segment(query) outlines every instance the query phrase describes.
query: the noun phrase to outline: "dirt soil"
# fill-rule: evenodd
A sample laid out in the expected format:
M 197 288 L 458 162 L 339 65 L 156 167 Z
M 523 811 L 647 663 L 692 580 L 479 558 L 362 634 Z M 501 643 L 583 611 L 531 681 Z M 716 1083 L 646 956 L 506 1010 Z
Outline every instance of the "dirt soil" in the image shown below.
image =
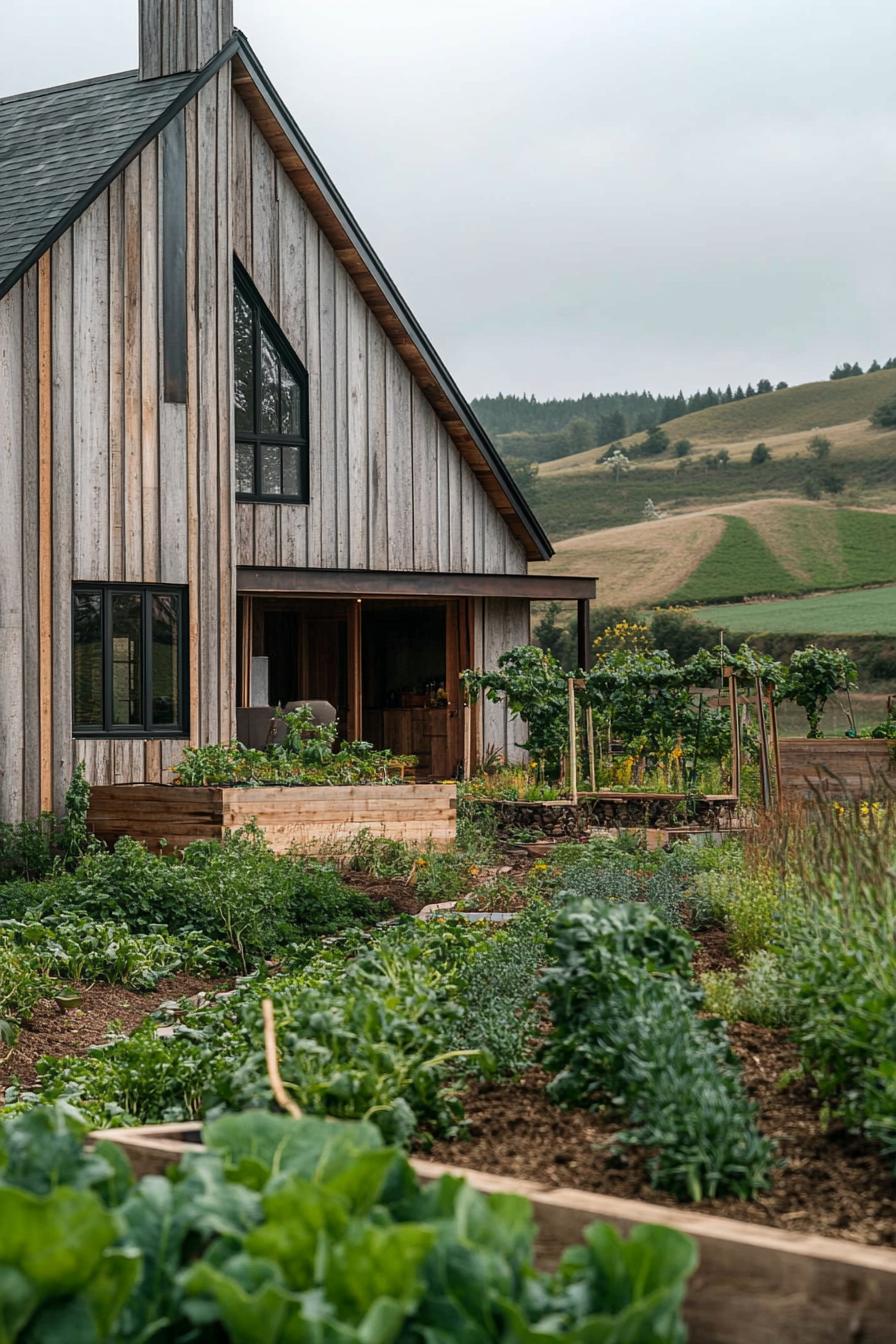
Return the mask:
M 877 1245 L 896 1246 L 896 1179 L 877 1149 L 835 1124 L 822 1131 L 818 1103 L 808 1082 L 796 1076 L 799 1060 L 787 1031 L 740 1023 L 728 1029 L 732 1045 L 741 1060 L 745 1085 L 758 1106 L 760 1129 L 776 1142 L 781 1165 L 774 1175 L 772 1188 L 748 1203 L 731 1198 L 706 1200 L 692 1207 L 711 1214 Z M 474 1084 L 464 1097 L 469 1138 L 439 1142 L 425 1155 L 432 1160 L 562 1187 L 572 1187 L 669 1206 L 677 1201 L 648 1182 L 646 1153 L 636 1149 L 614 1150 L 614 1136 L 623 1124 L 610 1113 L 560 1109 L 550 1101 L 544 1089 L 551 1076 L 534 1067 L 516 1084 Z M 701 934 L 695 965 L 696 972 L 736 965 L 721 930 Z
M 403 879 L 387 878 L 377 878 L 367 873 L 351 871 L 343 871 L 340 875 L 345 884 L 363 893 L 373 901 L 383 902 L 392 907 L 395 913 L 415 915 L 429 903 L 429 898 L 421 897 L 416 887 Z
M 139 992 L 104 984 L 80 987 L 82 998 L 80 1005 L 62 1011 L 53 1001 L 44 1001 L 37 1005 L 29 1025 L 21 1028 L 14 1049 L 0 1057 L 0 1093 L 15 1080 L 27 1088 L 37 1082 L 36 1062 L 45 1055 L 83 1054 L 91 1047 L 105 1041 L 111 1023 L 118 1023 L 124 1031 L 131 1032 L 151 1013 L 167 1000 L 189 997 L 203 991 L 213 992 L 231 986 L 231 980 L 202 978 L 186 974 L 180 974 L 160 981 L 151 992 Z

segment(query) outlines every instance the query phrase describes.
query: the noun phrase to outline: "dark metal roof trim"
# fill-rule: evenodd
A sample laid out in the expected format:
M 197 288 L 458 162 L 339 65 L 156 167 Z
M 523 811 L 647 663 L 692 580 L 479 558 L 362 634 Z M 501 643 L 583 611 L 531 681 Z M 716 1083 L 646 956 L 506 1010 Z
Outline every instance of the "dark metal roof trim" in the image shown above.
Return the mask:
M 8 292 L 37 261 L 124 170 L 161 132 L 172 118 L 185 108 L 213 75 L 232 59 L 241 46 L 235 34 L 222 49 L 145 129 L 140 135 L 91 186 L 0 283 L 0 299 Z M 13 102 L 26 99 L 29 94 L 20 94 L 3 101 Z M 79 85 L 102 82 L 99 80 L 78 81 Z M 59 88 L 77 87 L 73 85 Z
M 524 525 L 541 557 L 548 560 L 554 553 L 550 541 L 475 414 L 465 399 L 405 301 L 316 154 L 297 125 L 243 33 L 236 31 L 240 56 L 282 128 L 368 268 L 389 300 L 408 335 L 424 357 L 443 392 L 447 396 Z

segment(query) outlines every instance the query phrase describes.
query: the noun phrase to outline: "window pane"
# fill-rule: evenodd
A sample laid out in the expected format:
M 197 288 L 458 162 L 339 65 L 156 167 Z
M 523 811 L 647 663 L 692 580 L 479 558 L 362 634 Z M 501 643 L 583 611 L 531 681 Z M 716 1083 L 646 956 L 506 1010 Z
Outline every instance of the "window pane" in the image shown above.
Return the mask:
M 280 426 L 280 361 L 275 349 L 266 333 L 261 331 L 261 375 L 262 383 L 261 394 L 262 400 L 260 422 L 260 432 L 278 434 Z
M 282 486 L 284 495 L 293 496 L 301 495 L 299 448 L 285 445 L 282 449 Z
M 255 494 L 255 452 L 253 444 L 237 443 L 236 448 L 236 493 L 250 495 Z
M 137 726 L 143 725 L 142 696 L 142 597 L 140 592 L 113 593 L 111 600 L 112 614 L 112 726 Z
M 281 366 L 281 433 L 298 437 L 301 433 L 301 400 L 299 387 L 285 366 Z
M 278 445 L 261 444 L 261 477 L 260 494 L 265 495 L 281 495 L 281 449 Z
M 254 369 L 253 346 L 253 317 L 252 310 L 240 291 L 236 288 L 234 310 L 235 420 L 237 429 L 252 432 L 254 428 Z
M 152 706 L 153 724 L 157 726 L 174 726 L 179 722 L 180 680 L 180 599 L 177 594 L 157 593 L 152 596 Z
M 74 649 L 73 654 L 74 698 L 74 722 L 76 728 L 102 726 L 103 718 L 102 677 L 102 598 L 99 592 L 76 592 L 73 596 Z

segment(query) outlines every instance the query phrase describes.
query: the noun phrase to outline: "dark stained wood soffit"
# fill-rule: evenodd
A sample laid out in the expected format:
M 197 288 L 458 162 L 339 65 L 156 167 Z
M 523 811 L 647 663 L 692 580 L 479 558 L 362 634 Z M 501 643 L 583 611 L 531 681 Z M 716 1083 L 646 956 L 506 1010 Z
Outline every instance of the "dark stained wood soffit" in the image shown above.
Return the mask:
M 415 379 L 488 497 L 524 550 L 529 561 L 549 558 L 542 551 L 480 449 L 435 376 L 427 359 L 409 335 L 405 325 L 343 227 L 338 217 L 295 147 L 244 63 L 237 54 L 232 61 L 233 85 L 339 259 Z
M 533 600 L 592 600 L 596 593 L 596 580 L 592 578 L 554 575 L 479 574 L 285 568 L 240 566 L 237 570 L 237 591 L 244 593 L 359 598 L 363 597 L 398 598 L 431 597 L 449 598 L 466 597 L 512 597 Z

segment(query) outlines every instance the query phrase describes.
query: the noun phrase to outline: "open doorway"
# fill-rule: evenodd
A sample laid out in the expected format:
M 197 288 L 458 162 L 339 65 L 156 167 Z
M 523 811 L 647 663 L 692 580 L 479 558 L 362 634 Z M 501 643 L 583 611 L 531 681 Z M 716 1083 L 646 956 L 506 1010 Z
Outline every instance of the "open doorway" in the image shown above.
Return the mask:
M 272 707 L 298 700 L 326 700 L 336 707 L 340 735 L 349 739 L 360 738 L 399 754 L 418 757 L 417 777 L 438 779 L 455 777 L 462 763 L 463 747 L 459 689 L 459 672 L 465 665 L 466 603 L 461 600 L 314 599 L 297 597 L 255 598 L 241 604 L 237 634 L 243 656 L 239 704 L 246 705 L 259 684 Z

